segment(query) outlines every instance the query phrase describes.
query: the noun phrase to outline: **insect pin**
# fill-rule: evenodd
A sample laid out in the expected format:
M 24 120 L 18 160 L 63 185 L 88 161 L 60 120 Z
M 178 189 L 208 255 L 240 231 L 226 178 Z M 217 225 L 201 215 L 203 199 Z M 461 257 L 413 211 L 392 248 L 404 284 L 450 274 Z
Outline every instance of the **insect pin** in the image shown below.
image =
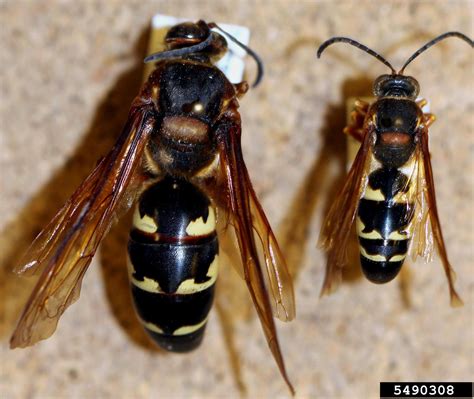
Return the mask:
M 292 281 L 272 230 L 252 186 L 241 150 L 241 123 L 238 100 L 248 89 L 248 83 L 232 84 L 214 63 L 227 52 L 227 42 L 218 26 L 201 20 L 196 23 L 182 23 L 170 28 L 165 37 L 166 50 L 147 57 L 144 62 L 156 62 L 155 68 L 132 103 L 127 122 L 114 147 L 98 164 L 44 230 L 36 238 L 16 271 L 21 274 L 39 274 L 39 279 L 26 305 L 11 339 L 11 347 L 26 347 L 52 335 L 63 312 L 78 298 L 82 279 L 99 245 L 115 218 L 136 203 L 134 218 L 128 245 L 129 265 L 132 294 L 138 316 L 147 332 L 158 345 L 170 351 L 183 352 L 196 348 L 202 340 L 213 298 L 219 263 L 218 223 L 226 225 L 226 231 L 234 230 L 240 252 L 244 278 L 261 322 L 266 339 L 282 375 L 292 392 L 279 344 L 273 316 L 289 322 L 295 315 Z M 263 74 L 262 63 L 255 53 L 231 36 L 226 34 L 253 57 L 258 66 L 257 85 Z M 259 259 L 260 251 L 263 255 L 264 265 Z
M 454 271 L 448 259 L 437 210 L 434 182 L 428 144 L 428 129 L 435 119 L 434 115 L 422 111 L 426 100 L 417 100 L 419 85 L 415 78 L 403 74 L 406 67 L 420 54 L 438 42 L 450 37 L 458 37 L 473 47 L 473 41 L 460 32 L 447 32 L 426 43 L 407 60 L 399 72 L 379 54 L 356 41 L 345 37 L 335 37 L 324 42 L 318 49 L 318 58 L 327 47 L 334 43 L 343 42 L 350 44 L 372 55 L 391 69 L 391 74 L 381 75 L 374 81 L 373 90 L 376 100 L 371 104 L 357 100 L 351 124 L 343 131 L 359 141 L 361 145 L 343 186 L 323 223 L 319 243 L 328 253 L 326 272 L 321 294 L 327 294 L 333 291 L 341 279 L 342 270 L 348 261 L 348 244 L 354 222 L 358 235 L 361 266 L 365 276 L 374 283 L 385 283 L 393 279 L 399 272 L 409 251 L 413 257 L 420 256 L 429 261 L 436 245 L 448 281 L 451 306 L 461 306 L 462 302 L 454 287 Z

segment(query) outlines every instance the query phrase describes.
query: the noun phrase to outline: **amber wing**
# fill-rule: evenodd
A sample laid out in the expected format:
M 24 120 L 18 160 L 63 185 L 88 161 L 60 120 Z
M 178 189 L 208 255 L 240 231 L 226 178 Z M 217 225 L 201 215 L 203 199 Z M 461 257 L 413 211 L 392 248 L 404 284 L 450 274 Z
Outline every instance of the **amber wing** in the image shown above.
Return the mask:
M 368 170 L 371 154 L 371 136 L 370 132 L 366 131 L 361 145 L 351 168 L 347 176 L 342 189 L 338 195 L 323 223 L 318 245 L 327 251 L 327 262 L 325 278 L 321 292 L 321 295 L 326 295 L 332 293 L 340 282 L 342 277 L 342 269 L 347 264 L 348 258 L 347 252 L 353 224 L 355 220 L 359 201 L 365 188 L 367 182 Z
M 295 313 L 294 296 L 291 278 L 273 233 L 253 190 L 243 158 L 240 140 L 241 131 L 240 123 L 234 122 L 223 127 L 217 135 L 218 139 L 220 161 L 226 186 L 224 190 L 228 195 L 228 207 L 231 213 L 230 218 L 235 230 L 243 264 L 244 278 L 246 282 L 259 317 L 268 343 L 282 375 L 293 393 L 293 388 L 288 378 L 278 341 L 272 311 L 272 307 L 265 283 L 265 272 L 275 304 L 274 308 L 277 316 L 284 320 L 291 320 Z M 265 262 L 265 268 L 260 261 L 254 230 L 260 239 Z
M 136 189 L 137 178 L 133 175 L 141 164 L 141 156 L 154 122 L 152 104 L 142 99 L 136 99 L 131 109 L 127 123 L 117 142 L 109 154 L 101 160 L 95 169 L 84 181 L 50 223 L 35 240 L 24 257 L 24 261 L 16 271 L 21 274 L 32 274 L 41 273 L 38 281 L 27 303 L 11 339 L 11 347 L 26 347 L 52 335 L 62 314 L 79 296 L 82 279 L 100 242 L 112 223 L 118 210 L 123 210 L 131 205 Z
M 414 259 L 419 255 L 428 261 L 431 260 L 433 251 L 435 245 L 438 250 L 448 282 L 451 304 L 453 306 L 462 306 L 463 302 L 457 293 L 454 287 L 455 273 L 450 263 L 448 258 L 440 223 L 437 208 L 433 175 L 430 158 L 428 142 L 428 129 L 425 127 L 421 133 L 420 142 L 415 155 L 418 163 L 417 186 L 417 197 L 415 215 L 415 222 L 411 247 L 410 250 Z

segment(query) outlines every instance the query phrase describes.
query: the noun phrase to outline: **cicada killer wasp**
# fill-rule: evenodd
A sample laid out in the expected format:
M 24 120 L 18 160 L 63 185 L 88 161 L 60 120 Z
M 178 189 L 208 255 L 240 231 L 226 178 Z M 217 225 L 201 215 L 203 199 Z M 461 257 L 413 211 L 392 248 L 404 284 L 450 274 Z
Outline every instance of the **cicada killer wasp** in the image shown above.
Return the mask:
M 397 73 L 387 60 L 371 49 L 349 38 L 335 37 L 324 42 L 318 49 L 318 58 L 327 47 L 338 42 L 348 43 L 372 55 L 391 69 L 391 74 L 381 75 L 374 81 L 373 90 L 376 100 L 371 104 L 357 100 L 351 122 L 344 132 L 362 143 L 340 192 L 323 223 L 319 243 L 328 253 L 326 272 L 321 295 L 332 292 L 341 279 L 342 271 L 348 260 L 348 244 L 354 222 L 358 233 L 361 266 L 366 278 L 375 283 L 385 283 L 393 279 L 399 272 L 408 253 L 430 260 L 435 245 L 438 250 L 448 282 L 451 304 L 458 307 L 462 302 L 454 287 L 455 274 L 449 261 L 441 229 L 436 202 L 434 182 L 428 144 L 428 129 L 435 119 L 434 115 L 422 111 L 426 100 L 417 100 L 419 85 L 415 78 L 403 74 L 406 67 L 420 54 L 435 44 L 449 37 L 458 37 L 473 47 L 473 41 L 459 32 L 448 32 L 431 40 L 414 53 Z
M 284 379 L 292 391 L 278 341 L 273 315 L 284 321 L 294 319 L 295 311 L 292 281 L 280 249 L 251 183 L 241 150 L 241 121 L 238 101 L 250 87 L 247 83 L 232 84 L 214 63 L 227 52 L 227 42 L 218 26 L 201 20 L 196 23 L 183 23 L 170 28 L 165 37 L 166 50 L 146 57 L 145 62 L 155 62 L 155 68 L 133 102 L 126 125 L 111 151 L 99 161 L 96 167 L 32 244 L 17 271 L 21 274 L 39 274 L 39 279 L 27 303 L 11 339 L 11 347 L 26 347 L 52 335 L 62 314 L 78 298 L 83 277 L 100 243 L 114 220 L 136 203 L 133 226 L 128 243 L 129 264 L 132 294 L 138 315 L 149 335 L 162 347 L 171 351 L 184 352 L 195 348 L 201 342 L 213 299 L 219 255 L 217 224 L 225 226 L 224 231 L 234 231 L 240 253 L 244 278 L 261 322 L 269 346 Z M 231 36 L 226 34 L 256 60 L 258 68 L 257 85 L 263 73 L 262 63 L 255 53 Z

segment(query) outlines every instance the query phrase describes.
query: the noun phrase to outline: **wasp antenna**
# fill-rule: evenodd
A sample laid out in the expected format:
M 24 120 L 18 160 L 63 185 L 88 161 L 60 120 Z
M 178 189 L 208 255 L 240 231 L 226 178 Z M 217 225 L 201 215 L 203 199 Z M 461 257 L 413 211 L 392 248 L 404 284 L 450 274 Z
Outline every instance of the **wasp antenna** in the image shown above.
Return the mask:
M 379 54 L 373 50 L 362 44 L 350 38 L 344 37 L 334 37 L 322 43 L 318 49 L 317 53 L 317 57 L 320 58 L 321 54 L 326 48 L 334 43 L 339 42 L 344 42 L 350 44 L 371 55 L 380 61 L 391 69 L 392 74 L 396 73 L 395 69 L 392 66 L 386 59 Z
M 474 43 L 470 38 L 459 32 L 454 31 L 450 32 L 447 32 L 438 36 L 427 43 L 415 52 L 405 63 L 399 72 L 399 74 L 403 74 L 403 72 L 407 65 L 409 64 L 419 55 L 435 44 L 449 37 L 457 37 L 463 40 L 469 44 L 473 47 Z
M 209 29 L 216 29 L 223 33 L 231 40 L 244 50 L 253 58 L 257 65 L 257 76 L 251 87 L 256 87 L 260 83 L 262 79 L 264 74 L 264 70 L 263 63 L 260 57 L 250 48 L 241 42 L 236 38 L 218 26 L 216 23 L 212 22 L 213 23 L 208 23 Z
M 148 56 L 144 59 L 144 63 L 147 63 L 159 60 L 165 59 L 176 58 L 180 58 L 189 54 L 195 53 L 200 51 L 204 49 L 210 45 L 213 39 L 211 32 L 206 40 L 193 46 L 176 49 L 154 53 Z

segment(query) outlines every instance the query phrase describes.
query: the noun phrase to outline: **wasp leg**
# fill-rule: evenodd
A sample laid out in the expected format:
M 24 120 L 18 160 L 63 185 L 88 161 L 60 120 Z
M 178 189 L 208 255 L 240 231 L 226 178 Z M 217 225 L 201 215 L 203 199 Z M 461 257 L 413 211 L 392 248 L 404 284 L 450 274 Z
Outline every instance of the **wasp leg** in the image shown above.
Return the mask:
M 352 127 L 354 126 L 348 126 L 343 129 L 344 134 L 345 134 L 352 137 L 358 141 L 358 142 L 362 142 L 363 138 L 363 129 L 357 128 Z
M 370 104 L 368 102 L 358 99 L 357 99 L 354 104 L 355 110 L 360 113 L 364 115 L 366 114 Z
M 416 101 L 416 103 L 420 109 L 421 109 L 428 104 L 428 101 L 426 99 L 422 98 L 422 99 Z
M 350 120 L 349 125 L 343 129 L 344 134 L 348 135 L 362 143 L 364 130 L 363 129 L 363 124 L 369 107 L 369 103 L 358 99 L 354 103 L 354 108 L 350 115 Z
M 234 87 L 236 91 L 236 94 L 238 98 L 242 98 L 244 94 L 248 91 L 249 87 L 248 83 L 245 81 L 242 82 L 237 84 L 234 84 Z
M 423 121 L 424 125 L 428 128 L 429 127 L 433 124 L 436 119 L 436 116 L 433 114 L 429 113 L 425 113 L 423 116 Z

